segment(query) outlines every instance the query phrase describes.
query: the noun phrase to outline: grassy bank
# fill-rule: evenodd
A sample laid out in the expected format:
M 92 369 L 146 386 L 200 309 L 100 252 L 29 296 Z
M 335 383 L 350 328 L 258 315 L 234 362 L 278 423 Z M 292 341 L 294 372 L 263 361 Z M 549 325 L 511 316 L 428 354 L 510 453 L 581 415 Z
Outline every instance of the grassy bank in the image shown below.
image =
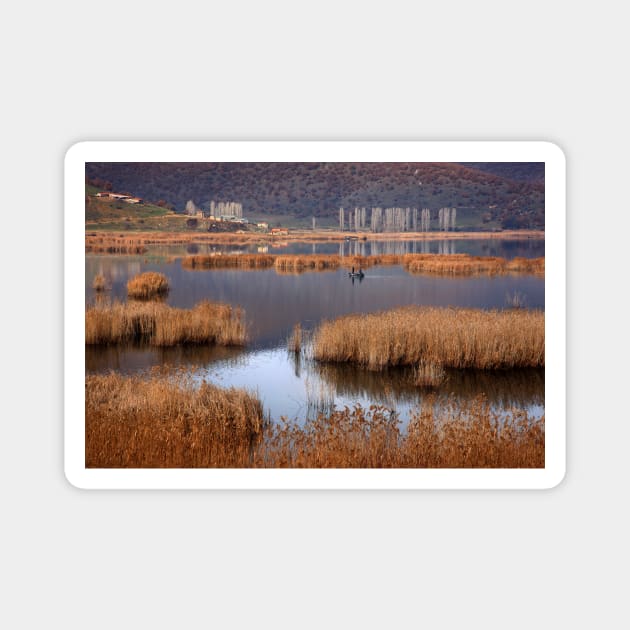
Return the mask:
M 184 377 L 156 375 L 146 379 L 111 375 L 86 377 L 86 467 L 157 467 L 161 468 L 220 467 L 371 468 L 544 467 L 544 419 L 533 420 L 523 411 L 516 410 L 507 418 L 499 418 L 483 398 L 459 407 L 452 401 L 440 406 L 430 399 L 415 411 L 405 432 L 401 431 L 396 415 L 382 407 L 343 409 L 302 424 L 296 422 L 264 423 L 261 402 L 244 390 L 222 389 L 206 384 L 197 389 Z
M 350 362 L 376 369 L 400 365 L 434 365 L 438 367 L 490 369 L 499 369 L 523 367 L 545 367 L 545 341 L 544 312 L 523 310 L 489 311 L 465 309 L 418 307 L 405 307 L 373 314 L 351 315 L 322 323 L 315 332 L 313 340 L 313 357 L 319 361 Z
M 183 344 L 200 344 L 243 345 L 246 340 L 246 334 L 243 311 L 224 304 L 207 302 L 201 302 L 191 309 L 179 309 L 160 303 L 121 303 L 91 306 L 86 309 L 86 344 L 100 344 L 141 343 L 157 346 L 171 346 Z

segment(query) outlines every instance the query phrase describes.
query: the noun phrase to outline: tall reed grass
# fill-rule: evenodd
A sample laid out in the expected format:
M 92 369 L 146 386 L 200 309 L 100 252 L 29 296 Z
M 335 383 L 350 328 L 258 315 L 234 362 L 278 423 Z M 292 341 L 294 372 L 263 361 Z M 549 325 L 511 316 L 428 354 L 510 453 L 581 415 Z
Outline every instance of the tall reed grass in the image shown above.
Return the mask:
M 466 254 L 409 254 L 402 257 L 402 263 L 405 269 L 411 273 L 450 275 L 491 275 L 524 274 L 544 275 L 545 269 L 545 257 L 530 259 L 518 257 L 510 260 L 498 257 L 487 257 L 473 256 Z
M 421 362 L 437 364 L 447 368 L 500 369 L 522 367 L 545 367 L 545 339 L 544 312 L 520 310 L 494 311 L 454 308 L 404 307 L 378 313 L 350 315 L 322 323 L 315 332 L 313 340 L 313 357 L 321 361 L 350 362 L 376 369 L 400 365 L 416 365 Z
M 161 303 L 145 302 L 116 303 L 91 306 L 86 309 L 86 336 L 85 343 L 90 345 L 101 344 L 142 343 L 158 346 L 170 346 L 186 344 L 244 345 L 246 338 L 244 314 L 241 308 L 234 309 L 229 305 L 204 301 L 189 309 L 178 309 Z
M 133 467 L 137 468 L 246 467 L 289 468 L 502 468 L 544 467 L 545 437 L 544 419 L 532 419 L 523 410 L 513 410 L 507 418 L 497 415 L 482 397 L 461 406 L 452 400 L 440 406 L 430 398 L 414 412 L 406 430 L 402 431 L 396 414 L 387 408 L 375 406 L 365 409 L 359 405 L 325 414 L 304 423 L 284 421 L 274 424 L 265 421 L 261 403 L 255 396 L 243 390 L 218 388 L 204 383 L 198 388 L 184 375 L 153 375 L 147 378 L 111 375 L 86 377 L 86 466 L 101 468 Z
M 300 353 L 302 348 L 303 334 L 302 328 L 300 323 L 295 325 L 287 343 L 288 350 L 296 354 Z
M 220 254 L 218 255 L 197 255 L 187 256 L 182 259 L 182 267 L 189 269 L 217 269 L 228 268 L 251 269 L 264 269 L 273 266 L 275 261 L 275 257 L 271 255 L 257 254 Z
M 241 389 L 224 389 L 205 383 L 197 387 L 183 375 L 167 377 L 156 376 L 146 379 L 137 376 L 127 377 L 112 373 L 104 376 L 88 376 L 85 383 L 86 427 L 86 441 L 85 458 L 86 467 L 107 468 L 129 467 L 140 468 L 244 467 L 250 464 L 252 450 L 262 436 L 264 423 L 262 404 L 253 394 Z
M 146 272 L 135 276 L 128 281 L 127 286 L 127 292 L 129 297 L 140 299 L 149 299 L 166 295 L 169 290 L 169 285 L 168 278 L 163 274 L 156 272 Z
M 253 466 L 281 468 L 542 468 L 545 464 L 545 440 L 544 419 L 531 419 L 525 411 L 515 409 L 505 418 L 494 412 L 482 397 L 462 406 L 452 402 L 443 406 L 434 405 L 430 400 L 414 412 L 405 432 L 401 431 L 399 422 L 395 414 L 385 407 L 373 406 L 366 410 L 359 405 L 320 416 L 303 424 L 287 422 L 266 427 L 264 439 L 257 451 Z
M 284 272 L 323 271 L 331 271 L 339 268 L 341 261 L 341 257 L 334 255 L 278 255 L 275 260 L 275 267 L 277 271 Z
M 85 253 L 129 254 L 142 254 L 146 252 L 147 248 L 144 244 L 142 239 L 137 237 L 104 235 L 98 236 L 94 234 L 90 234 L 85 236 Z

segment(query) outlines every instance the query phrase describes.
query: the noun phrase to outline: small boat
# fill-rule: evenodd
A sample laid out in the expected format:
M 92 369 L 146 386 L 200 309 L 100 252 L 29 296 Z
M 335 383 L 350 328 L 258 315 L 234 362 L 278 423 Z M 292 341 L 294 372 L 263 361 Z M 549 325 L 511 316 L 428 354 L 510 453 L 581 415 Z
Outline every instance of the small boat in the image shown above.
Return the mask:
M 351 271 L 353 272 L 348 272 L 349 277 L 354 278 L 362 278 L 365 276 L 364 275 L 363 271 L 359 270 L 358 272 Z

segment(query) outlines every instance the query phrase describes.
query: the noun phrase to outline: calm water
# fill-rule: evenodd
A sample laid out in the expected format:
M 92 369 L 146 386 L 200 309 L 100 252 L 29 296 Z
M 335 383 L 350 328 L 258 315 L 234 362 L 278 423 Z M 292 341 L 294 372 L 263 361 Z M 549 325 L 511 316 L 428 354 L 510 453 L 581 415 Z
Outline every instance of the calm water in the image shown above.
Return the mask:
M 322 320 L 353 312 L 370 312 L 407 305 L 461 306 L 479 308 L 504 308 L 507 296 L 517 292 L 526 299 L 526 307 L 544 309 L 544 279 L 530 276 L 447 278 L 409 274 L 400 267 L 379 267 L 367 269 L 364 280 L 352 282 L 345 270 L 288 275 L 278 274 L 274 270 L 254 271 L 227 270 L 191 271 L 182 268 L 180 260 L 159 256 L 154 253 L 142 257 L 86 255 L 86 302 L 91 303 L 96 298 L 91 285 L 96 274 L 103 274 L 111 284 L 110 299 L 126 300 L 126 280 L 143 271 L 158 271 L 167 275 L 172 288 L 166 300 L 170 305 L 188 308 L 205 299 L 239 305 L 245 309 L 250 339 L 247 349 L 209 347 L 195 348 L 104 348 L 86 347 L 86 371 L 102 372 L 114 369 L 127 373 L 140 372 L 162 364 L 195 366 L 197 376 L 223 386 L 245 387 L 257 391 L 272 419 L 284 416 L 304 419 L 333 406 L 383 404 L 396 408 L 404 420 L 425 394 L 412 385 L 410 370 L 401 369 L 377 372 L 346 366 L 320 365 L 303 356 L 297 358 L 286 350 L 286 341 L 294 325 L 300 323 L 309 332 Z M 524 407 L 536 415 L 544 414 L 544 369 L 493 373 L 450 371 L 447 383 L 435 393 L 442 396 L 453 394 L 465 400 L 484 392 L 495 408 Z M 491 244 L 499 250 L 516 242 L 498 241 Z M 517 247 L 514 255 L 524 255 Z M 344 248 L 357 243 L 343 243 Z M 545 254 L 537 250 L 533 256 Z M 202 253 L 208 246 L 199 246 Z
M 222 245 L 203 243 L 193 243 L 186 245 L 149 245 L 146 256 L 164 258 L 194 254 L 204 254 L 216 252 L 229 253 L 318 254 L 361 255 L 370 255 L 422 253 L 449 254 L 462 253 L 481 256 L 495 256 L 511 259 L 516 257 L 533 258 L 545 256 L 545 244 L 543 239 L 455 239 L 433 240 L 373 240 L 369 241 L 353 240 L 337 242 L 312 243 L 275 241 L 271 244 L 265 243 L 250 243 L 242 245 Z

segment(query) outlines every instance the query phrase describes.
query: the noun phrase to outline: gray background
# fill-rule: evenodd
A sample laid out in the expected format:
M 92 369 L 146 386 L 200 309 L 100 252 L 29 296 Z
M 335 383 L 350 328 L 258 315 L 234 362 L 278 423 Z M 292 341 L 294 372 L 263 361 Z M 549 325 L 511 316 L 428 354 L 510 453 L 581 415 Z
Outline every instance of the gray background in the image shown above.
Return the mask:
M 616 3 L 603 1 L 593 5 L 540 2 L 356 3 L 230 2 L 217 9 L 198 3 L 107 2 L 95 4 L 60 2 L 7 3 L 3 8 L 2 188 L 3 329 L 2 533 L 2 626 L 11 628 L 340 627 L 405 627 L 456 628 L 623 627 L 629 621 L 622 600 L 629 551 L 625 455 L 628 446 L 626 284 L 618 275 L 626 271 L 628 99 L 626 91 L 627 21 Z M 65 148 L 84 139 L 537 139 L 554 141 L 566 151 L 568 170 L 568 474 L 561 487 L 545 492 L 85 492 L 69 487 L 62 474 L 62 167 Z

